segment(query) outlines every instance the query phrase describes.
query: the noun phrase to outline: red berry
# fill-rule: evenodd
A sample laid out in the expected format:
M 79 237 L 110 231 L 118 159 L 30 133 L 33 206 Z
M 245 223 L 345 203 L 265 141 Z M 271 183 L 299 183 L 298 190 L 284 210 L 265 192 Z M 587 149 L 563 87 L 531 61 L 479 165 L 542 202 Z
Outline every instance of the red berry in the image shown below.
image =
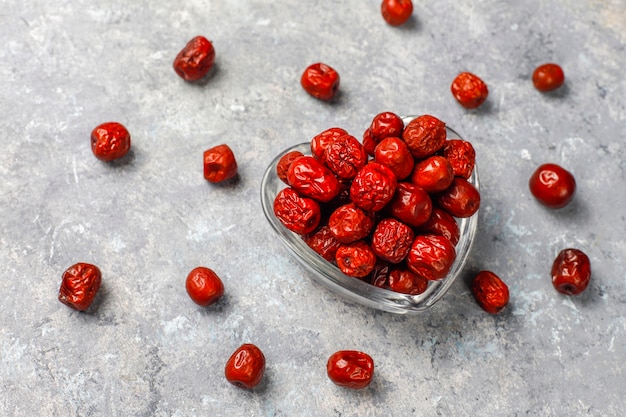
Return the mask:
M 587 255 L 583 252 L 577 249 L 563 249 L 554 260 L 551 272 L 553 285 L 558 292 L 568 295 L 577 295 L 583 292 L 587 287 L 590 281 L 591 275 L 591 270 L 590 261 Z
M 332 172 L 324 165 L 314 157 L 305 155 L 294 160 L 290 165 L 287 175 L 288 184 L 301 195 L 309 197 L 321 202 L 329 202 L 338 195 L 341 190 L 340 183 Z
M 404 127 L 404 123 L 401 117 L 392 112 L 383 112 L 378 114 L 372 119 L 369 130 L 373 140 L 377 143 L 388 137 L 398 137 L 402 134 Z
M 419 226 L 419 232 L 426 234 L 434 234 L 443 236 L 450 240 L 453 245 L 457 244 L 460 238 L 460 231 L 458 223 L 451 214 L 441 208 L 433 207 L 431 216 L 427 221 Z
M 476 300 L 483 310 L 491 314 L 496 314 L 502 310 L 508 303 L 509 299 L 509 291 L 507 286 L 495 273 L 488 271 L 481 271 L 476 276 L 472 282 L 471 289 Z
M 86 311 L 93 301 L 101 285 L 101 273 L 98 267 L 94 265 L 86 263 L 77 263 L 68 268 L 62 275 L 62 281 L 58 296 L 60 302 L 78 311 Z
M 456 100 L 464 107 L 468 109 L 474 109 L 480 106 L 488 97 L 488 89 L 486 84 L 477 76 L 468 72 L 462 72 L 454 79 L 451 85 L 451 91 Z
M 322 63 L 315 63 L 306 68 L 301 77 L 301 84 L 304 90 L 312 96 L 321 100 L 331 100 L 335 95 L 339 87 L 340 81 L 339 74 L 334 69 L 327 65 Z
M 557 89 L 563 85 L 564 81 L 564 74 L 562 69 L 558 64 L 548 63 L 537 67 L 533 73 L 532 78 L 533 83 L 536 89 L 542 92 L 548 92 Z
M 434 199 L 437 205 L 451 214 L 455 217 L 460 218 L 470 217 L 477 212 L 480 206 L 480 193 L 469 181 L 461 177 L 454 177 L 452 185 L 445 190 L 435 196 Z
M 334 211 L 328 220 L 328 226 L 335 239 L 341 243 L 351 243 L 362 239 L 369 235 L 373 228 L 374 224 L 374 219 L 369 215 L 352 203 L 341 206 Z
M 452 166 L 453 170 L 455 176 L 459 176 L 468 179 L 471 175 L 475 165 L 475 150 L 470 142 L 460 139 L 448 139 L 443 148 L 443 156 L 449 161 Z
M 391 263 L 399 263 L 405 258 L 409 251 L 414 238 L 414 232 L 409 226 L 393 218 L 387 218 L 380 221 L 377 225 L 372 235 L 371 242 L 372 249 L 377 256 L 381 259 Z
M 201 306 L 208 306 L 216 302 L 224 293 L 224 287 L 222 281 L 214 271 L 205 267 L 197 267 L 188 274 L 186 281 L 186 290 L 191 299 L 197 304 Z
M 202 36 L 197 36 L 190 40 L 182 50 L 177 55 L 173 63 L 173 67 L 176 73 L 182 78 L 187 81 L 196 81 L 204 77 L 214 64 L 215 56 L 215 51 L 211 42 Z
M 372 380 L 374 373 L 374 362 L 370 355 L 363 352 L 351 350 L 343 350 L 337 352 L 330 356 L 327 363 L 327 372 L 328 376 L 332 382 L 339 386 L 355 389 L 362 389 L 367 387 Z
M 324 151 L 323 161 L 330 170 L 341 180 L 349 180 L 355 177 L 358 171 L 365 166 L 368 160 L 368 156 L 365 150 L 359 141 L 353 136 L 347 134 L 336 138 L 327 145 Z
M 556 209 L 564 207 L 570 203 L 574 196 L 576 189 L 576 182 L 574 176 L 568 171 L 556 164 L 549 163 L 539 166 L 531 176 L 529 180 L 529 188 L 534 197 L 542 204 L 547 207 Z
M 241 388 L 250 389 L 258 385 L 262 378 L 265 370 L 266 361 L 262 352 L 258 347 L 253 344 L 242 344 L 231 356 L 228 360 L 225 366 L 225 376 L 229 383 Z
M 311 141 L 311 152 L 313 157 L 323 162 L 324 153 L 329 144 L 334 140 L 345 135 L 349 135 L 347 131 L 341 128 L 334 127 L 325 130 L 314 137 Z
M 288 170 L 292 162 L 299 157 L 304 155 L 302 152 L 293 150 L 287 153 L 280 158 L 277 164 L 276 170 L 278 178 L 285 183 L 288 184 L 287 175 Z
M 329 262 L 334 262 L 337 249 L 338 249 L 341 244 L 333 235 L 328 226 L 322 226 L 313 233 L 303 236 L 303 239 L 306 244 L 317 253 Z
M 378 143 L 374 152 L 374 160 L 378 163 L 382 164 L 390 168 L 396 176 L 398 180 L 404 179 L 410 175 L 414 167 L 414 159 L 409 149 L 404 141 L 397 137 L 387 137 Z
M 416 227 L 421 225 L 430 218 L 432 211 L 432 201 L 428 193 L 420 187 L 411 183 L 406 182 L 402 182 L 397 184 L 396 192 L 389 205 L 389 211 L 393 216 L 410 226 Z
M 351 184 L 350 189 L 350 197 L 354 204 L 366 211 L 373 212 L 381 210 L 393 198 L 397 184 L 397 179 L 394 173 L 387 167 L 381 164 L 374 162 L 370 162 L 358 172 Z
M 424 293 L 428 286 L 428 280 L 425 278 L 414 273 L 407 269 L 402 268 L 398 268 L 393 270 L 389 273 L 388 282 L 390 289 L 396 292 L 412 295 L 418 295 Z
M 415 239 L 406 260 L 407 267 L 413 272 L 429 280 L 439 280 L 444 278 L 448 273 L 456 257 L 456 252 L 454 246 L 447 238 L 437 235 L 418 235 Z
M 433 154 L 443 147 L 446 141 L 447 134 L 444 122 L 433 116 L 429 115 L 423 115 L 414 119 L 407 124 L 402 134 L 402 138 L 407 145 L 413 156 L 417 159 L 425 158 Z
M 381 12 L 384 19 L 389 25 L 398 26 L 403 24 L 411 17 L 413 10 L 413 5 L 411 0 L 383 0 L 381 6 Z
M 449 161 L 443 156 L 435 155 L 427 158 L 416 163 L 413 171 L 411 175 L 411 182 L 421 187 L 429 193 L 433 193 L 445 190 L 452 184 L 454 177 L 454 173 L 453 168 Z
M 230 147 L 226 143 L 206 150 L 203 155 L 204 163 L 204 178 L 211 183 L 217 183 L 225 181 L 234 177 L 237 175 L 237 165 L 234 154 Z
M 273 211 L 278 220 L 288 229 L 295 233 L 302 234 L 307 234 L 312 232 L 318 227 L 321 217 L 321 210 L 318 202 L 313 199 L 300 196 L 297 191 L 291 188 L 284 188 L 276 195 L 273 205 Z
M 340 246 L 337 250 L 335 259 L 339 269 L 346 275 L 357 278 L 363 278 L 372 272 L 376 264 L 376 256 L 370 246 L 362 240 L 357 242 Z
M 91 146 L 93 154 L 99 159 L 105 161 L 112 161 L 124 157 L 130 149 L 131 145 L 131 137 L 128 131 L 122 124 L 115 122 L 109 122 L 98 125 L 91 133 Z

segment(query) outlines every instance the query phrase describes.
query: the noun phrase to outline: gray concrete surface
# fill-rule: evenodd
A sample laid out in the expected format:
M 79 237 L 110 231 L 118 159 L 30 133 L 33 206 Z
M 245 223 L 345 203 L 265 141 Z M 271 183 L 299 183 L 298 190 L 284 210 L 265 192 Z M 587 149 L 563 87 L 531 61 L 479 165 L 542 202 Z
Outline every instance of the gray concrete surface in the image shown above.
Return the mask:
M 626 156 L 626 4 L 624 0 L 416 1 L 413 19 L 405 27 L 391 28 L 381 18 L 378 1 L 233 0 L 229 1 L 4 1 L 0 2 L 0 295 L 0 416 L 620 416 L 626 408 L 626 238 Z M 465 279 L 481 268 L 495 271 L 510 285 L 511 303 L 501 315 L 489 316 L 476 305 L 463 279 L 457 282 L 441 303 L 420 316 L 396 316 L 351 304 L 313 282 L 273 236 L 260 208 L 259 189 L 262 172 L 276 153 L 329 127 L 341 126 L 359 137 L 373 115 L 387 110 L 402 114 L 430 113 L 439 117 L 474 143 L 481 172 L 483 197 L 478 234 Z M 573 171 L 579 184 L 575 202 L 561 211 L 544 210 L 529 194 L 526 180 L 537 165 L 551 160 Z M 92 311 L 76 313 L 56 301 L 61 273 L 77 261 L 97 263 L 103 272 L 104 285 Z M 557 252 L 572 245 L 589 253 L 594 274 L 588 291 L 578 298 L 563 297 L 552 288 L 548 271 Z M 376 362 L 376 378 L 368 390 L 353 392 L 334 386 L 324 374 L 329 354 L 344 348 L 368 351 Z M 200 33 L 215 42 L 217 64 L 205 83 L 186 84 L 172 71 L 171 61 L 187 40 Z M 254 342 L 266 353 L 267 371 L 261 387 L 243 392 L 225 381 L 222 368 L 231 352 L 243 342 Z M 105 164 L 92 157 L 88 137 L 93 126 L 110 119 L 126 124 L 133 137 L 133 154 L 121 163 Z M 335 67 L 342 77 L 341 96 L 333 103 L 318 102 L 300 90 L 300 71 L 317 60 Z M 197 265 L 211 266 L 225 281 L 226 296 L 208 310 L 198 307 L 185 295 L 184 276 Z M 202 151 L 221 142 L 231 144 L 240 165 L 240 180 L 219 187 L 206 183 L 202 176 Z M 480 75 L 490 87 L 489 101 L 477 111 L 463 110 L 452 98 L 448 87 L 456 74 L 464 69 Z M 536 65 L 552 61 L 563 65 L 567 84 L 555 94 L 540 94 L 529 80 Z

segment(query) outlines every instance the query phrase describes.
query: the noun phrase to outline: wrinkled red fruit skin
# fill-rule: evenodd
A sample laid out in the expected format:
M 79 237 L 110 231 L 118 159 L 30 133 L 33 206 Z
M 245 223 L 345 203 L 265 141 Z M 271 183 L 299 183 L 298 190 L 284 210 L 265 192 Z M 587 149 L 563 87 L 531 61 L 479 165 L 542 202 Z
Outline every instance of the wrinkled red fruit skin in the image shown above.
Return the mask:
M 288 170 L 287 179 L 290 186 L 304 196 L 310 197 L 320 202 L 328 202 L 338 195 L 341 190 L 339 182 L 333 173 L 324 165 L 312 156 L 305 155 L 294 160 L 291 164 Z
M 425 278 L 417 275 L 407 269 L 402 268 L 398 268 L 393 270 L 389 273 L 388 282 L 390 289 L 396 292 L 412 295 L 418 295 L 424 293 L 428 286 L 428 280 Z
M 313 232 L 319 224 L 321 219 L 321 212 L 319 204 L 313 199 L 300 196 L 296 191 L 291 188 L 285 188 L 280 191 L 275 198 L 273 206 L 274 213 L 278 220 L 288 229 L 297 234 L 307 234 Z
M 337 249 L 341 246 L 341 242 L 337 241 L 330 230 L 330 229 L 327 225 L 321 227 L 314 232 L 303 237 L 304 242 L 312 249 L 321 256 L 328 262 L 334 262 Z
M 556 164 L 548 163 L 539 166 L 531 176 L 529 180 L 529 188 L 534 197 L 542 204 L 548 208 L 559 209 L 568 205 L 574 197 L 576 189 L 576 182 L 574 176 L 568 171 Z
M 329 357 L 327 364 L 327 373 L 330 380 L 336 385 L 353 389 L 362 389 L 367 387 L 372 381 L 374 374 L 374 362 L 370 355 L 363 352 L 352 350 L 343 350 L 336 352 Z
M 391 263 L 397 264 L 405 258 L 409 251 L 414 238 L 414 232 L 409 226 L 393 218 L 387 218 L 380 221 L 372 234 L 371 245 L 373 251 L 379 258 Z
M 346 275 L 357 278 L 364 278 L 373 271 L 377 261 L 376 256 L 370 246 L 363 241 L 360 241 L 349 244 L 345 244 L 340 246 L 337 251 L 335 260 L 339 269 Z
M 186 279 L 186 290 L 191 299 L 197 304 L 204 307 L 208 306 L 214 303 L 222 297 L 224 293 L 224 287 L 223 283 L 217 274 L 211 269 L 204 267 L 195 267 L 188 275 Z
M 315 98 L 322 100 L 330 100 L 335 96 L 340 84 L 340 78 L 338 73 L 331 67 L 322 63 L 315 63 L 306 68 L 301 77 L 301 85 L 305 91 Z
M 204 77 L 209 71 L 213 65 L 215 60 L 215 51 L 211 42 L 202 36 L 197 36 L 190 40 L 186 45 L 179 53 L 176 57 L 173 63 L 173 67 L 176 73 L 182 78 L 187 81 L 196 81 Z
M 328 221 L 328 225 L 332 235 L 340 242 L 345 244 L 355 242 L 368 236 L 374 226 L 374 219 L 369 215 L 352 203 L 349 203 L 338 208 L 332 213 Z
M 62 275 L 62 281 L 58 296 L 60 302 L 78 311 L 86 311 L 92 303 L 101 285 L 101 272 L 97 266 L 86 263 L 77 263 L 68 268 Z
M 229 146 L 225 144 L 221 144 L 205 151 L 203 155 L 204 165 L 204 178 L 211 183 L 217 183 L 225 181 L 235 177 L 237 174 L 238 166 L 233 152 Z
M 123 157 L 129 152 L 131 145 L 131 137 L 128 131 L 122 124 L 115 122 L 106 122 L 95 127 L 91 133 L 91 146 L 93 154 L 99 159 L 103 161 L 112 161 Z
M 455 177 L 451 186 L 433 198 L 437 205 L 455 217 L 460 218 L 470 217 L 477 212 L 480 206 L 480 194 L 476 188 L 467 180 L 461 177 Z
M 448 273 L 456 257 L 456 253 L 455 248 L 449 240 L 442 236 L 436 235 L 420 235 L 415 238 L 406 260 L 407 267 L 413 272 L 429 280 L 439 280 L 444 278 Z
M 324 151 L 323 161 L 328 168 L 341 180 L 349 180 L 354 178 L 359 170 L 364 167 L 368 160 L 368 156 L 365 150 L 359 141 L 354 137 L 348 134 L 334 139 L 328 144 Z
M 443 147 L 447 138 L 447 134 L 444 122 L 433 116 L 429 115 L 421 115 L 408 123 L 403 131 L 402 138 L 407 145 L 413 156 L 417 159 L 425 158 L 433 154 Z
M 563 69 L 559 65 L 552 63 L 547 63 L 537 67 L 533 73 L 532 78 L 533 83 L 536 89 L 542 92 L 548 92 L 560 88 L 563 84 L 565 80 Z
M 287 175 L 288 170 L 292 162 L 299 157 L 304 155 L 299 151 L 290 151 L 281 157 L 278 162 L 276 167 L 277 175 L 280 180 L 286 184 L 288 184 Z
M 585 253 L 577 249 L 568 248 L 561 251 L 553 262 L 551 273 L 553 285 L 558 292 L 568 295 L 577 295 L 583 292 L 587 287 L 590 281 L 591 275 L 591 267 L 589 258 Z
M 231 356 L 228 360 L 225 366 L 225 377 L 230 383 L 240 388 L 251 389 L 259 384 L 264 374 L 266 363 L 264 355 L 260 349 L 253 344 L 242 344 Z
M 346 130 L 337 127 L 333 127 L 325 130 L 314 136 L 311 142 L 311 153 L 314 158 L 319 160 L 323 163 L 324 152 L 325 152 L 327 146 L 335 139 L 348 134 Z
M 443 156 L 449 161 L 453 168 L 454 175 L 469 179 L 475 166 L 475 150 L 470 142 L 460 139 L 448 139 L 443 148 Z
M 455 99 L 466 109 L 474 109 L 480 106 L 488 98 L 488 86 L 477 76 L 468 72 L 462 72 L 453 81 L 451 85 L 451 92 Z
M 390 26 L 399 26 L 405 23 L 411 16 L 413 12 L 413 7 L 412 0 L 383 0 L 381 4 L 381 12 L 384 19 Z
M 495 273 L 488 271 L 480 271 L 472 281 L 471 290 L 477 302 L 483 310 L 491 314 L 497 314 L 509 303 L 509 292 L 508 287 Z
M 358 172 L 350 187 L 350 197 L 354 204 L 366 211 L 374 212 L 380 210 L 386 206 L 393 197 L 397 186 L 397 179 L 394 173 L 387 167 L 381 164 L 374 162 L 370 162 Z

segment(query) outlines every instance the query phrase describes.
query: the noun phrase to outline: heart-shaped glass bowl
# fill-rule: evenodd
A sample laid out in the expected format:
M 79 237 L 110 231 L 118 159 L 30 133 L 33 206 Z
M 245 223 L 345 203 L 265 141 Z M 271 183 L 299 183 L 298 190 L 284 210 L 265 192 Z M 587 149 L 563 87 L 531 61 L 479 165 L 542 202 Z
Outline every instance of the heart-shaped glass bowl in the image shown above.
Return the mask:
M 276 168 L 281 157 L 291 151 L 299 151 L 306 155 L 311 153 L 310 142 L 305 142 L 284 150 L 271 162 L 264 174 L 261 185 L 261 200 L 264 213 L 266 217 L 279 239 L 316 281 L 350 300 L 375 309 L 399 314 L 416 313 L 429 309 L 443 297 L 461 273 L 471 249 L 476 234 L 477 224 L 477 213 L 468 218 L 457 219 L 460 231 L 460 239 L 456 246 L 456 258 L 447 276 L 437 281 L 430 281 L 426 291 L 418 295 L 408 295 L 377 287 L 359 279 L 345 275 L 333 264 L 325 260 L 308 246 L 299 235 L 288 230 L 274 215 L 273 205 L 276 194 L 287 185 L 278 178 Z M 476 166 L 468 180 L 479 190 L 479 180 Z M 448 139 L 461 139 L 460 135 L 446 126 Z M 404 117 L 405 124 L 415 117 Z

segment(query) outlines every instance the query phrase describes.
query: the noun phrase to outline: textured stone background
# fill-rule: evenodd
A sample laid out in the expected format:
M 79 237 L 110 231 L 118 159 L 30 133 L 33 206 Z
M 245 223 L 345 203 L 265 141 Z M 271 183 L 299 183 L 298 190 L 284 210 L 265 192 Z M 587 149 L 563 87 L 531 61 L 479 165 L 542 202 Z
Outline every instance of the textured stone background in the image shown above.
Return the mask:
M 626 4 L 625 0 L 415 1 L 414 19 L 401 29 L 385 25 L 377 1 L 251 0 L 169 2 L 165 1 L 7 0 L 0 1 L 0 294 L 0 415 L 7 416 L 523 416 L 618 416 L 626 410 L 626 209 L 626 82 Z M 276 153 L 327 128 L 340 125 L 359 137 L 373 115 L 388 110 L 401 114 L 433 113 L 475 143 L 481 175 L 483 200 L 477 241 L 468 263 L 466 279 L 479 269 L 492 269 L 510 285 L 511 303 L 504 313 L 492 317 L 477 307 L 463 279 L 458 281 L 440 304 L 420 315 L 398 316 L 354 305 L 313 282 L 273 235 L 260 209 L 259 189 L 262 172 Z M 574 172 L 579 185 L 576 200 L 561 212 L 544 209 L 529 196 L 526 180 L 537 165 L 551 160 Z M 56 300 L 62 271 L 77 261 L 93 262 L 103 270 L 104 285 L 93 309 L 86 314 L 74 312 Z M 368 389 L 356 393 L 334 386 L 325 375 L 325 361 L 332 352 L 345 348 L 365 350 L 376 360 L 376 378 Z M 578 298 L 563 297 L 552 288 L 548 271 L 557 252 L 570 245 L 588 252 L 594 274 L 588 291 Z M 255 342 L 265 353 L 268 365 L 264 383 L 253 391 L 242 391 L 224 381 L 223 366 L 230 353 L 243 342 Z M 175 76 L 170 63 L 188 39 L 200 33 L 213 40 L 217 53 L 216 67 L 206 81 L 194 86 Z M 133 154 L 123 162 L 106 164 L 94 159 L 88 143 L 91 128 L 109 119 L 125 123 L 133 137 Z M 300 90 L 299 77 L 304 67 L 319 60 L 332 66 L 342 74 L 341 95 L 335 103 L 318 102 Z M 185 295 L 184 278 L 197 265 L 211 266 L 225 281 L 227 296 L 212 308 L 200 309 Z M 202 178 L 202 151 L 219 143 L 229 143 L 239 158 L 240 181 L 213 187 Z M 491 97 L 480 110 L 466 111 L 452 99 L 448 85 L 461 70 L 473 71 L 488 83 Z M 536 65 L 553 60 L 563 66 L 567 84 L 555 94 L 540 94 L 529 80 Z

